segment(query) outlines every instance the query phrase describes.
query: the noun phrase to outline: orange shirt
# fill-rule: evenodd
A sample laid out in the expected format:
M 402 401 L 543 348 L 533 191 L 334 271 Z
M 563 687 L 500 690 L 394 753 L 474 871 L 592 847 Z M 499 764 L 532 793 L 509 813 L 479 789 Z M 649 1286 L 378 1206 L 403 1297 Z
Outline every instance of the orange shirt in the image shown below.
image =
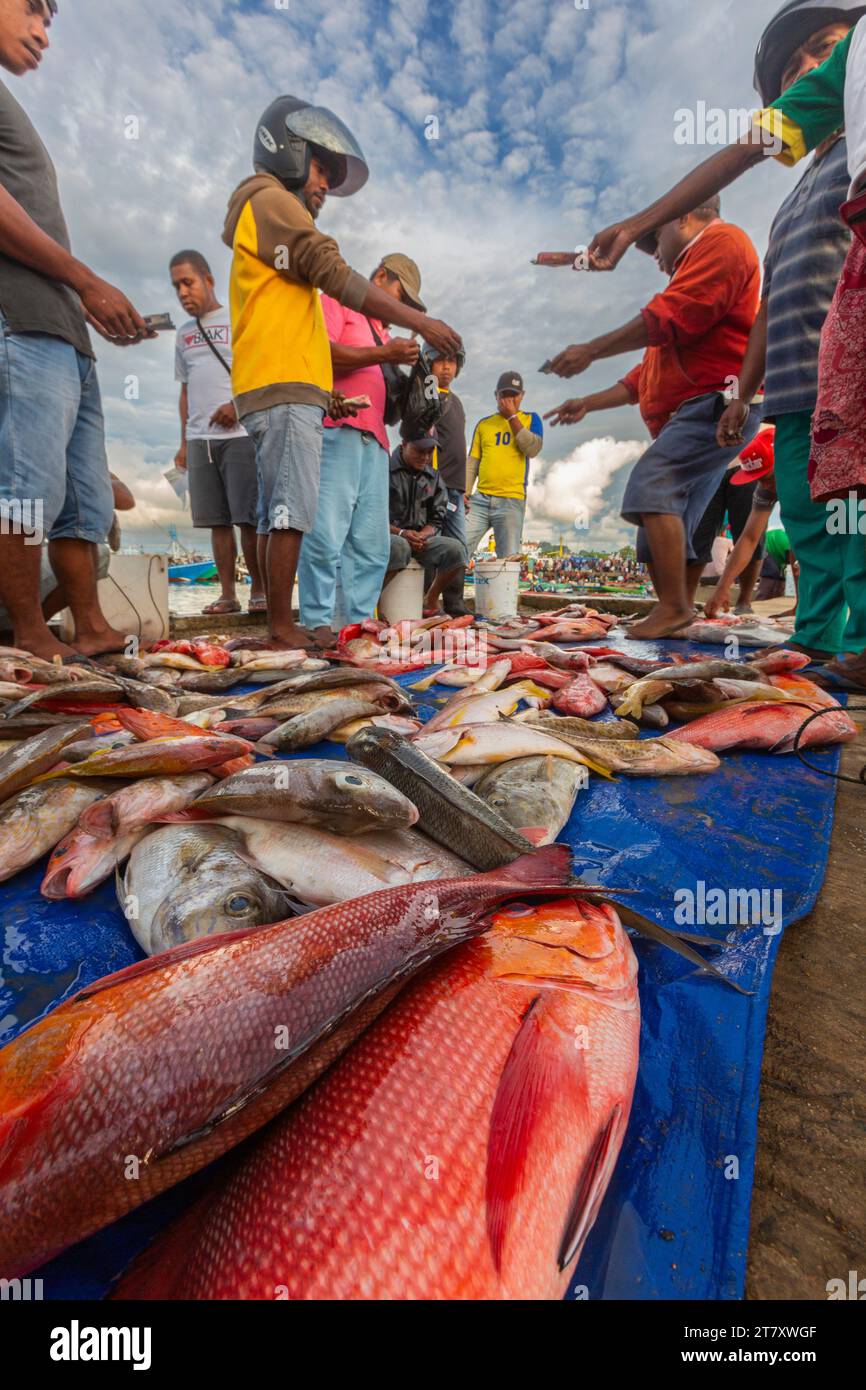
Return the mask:
M 683 402 L 713 390 L 724 390 L 740 372 L 748 340 L 760 302 L 760 267 L 757 253 L 746 232 L 719 219 L 708 226 L 682 253 L 667 288 L 653 299 L 642 312 L 649 333 L 649 345 L 642 361 L 623 380 L 654 439 Z

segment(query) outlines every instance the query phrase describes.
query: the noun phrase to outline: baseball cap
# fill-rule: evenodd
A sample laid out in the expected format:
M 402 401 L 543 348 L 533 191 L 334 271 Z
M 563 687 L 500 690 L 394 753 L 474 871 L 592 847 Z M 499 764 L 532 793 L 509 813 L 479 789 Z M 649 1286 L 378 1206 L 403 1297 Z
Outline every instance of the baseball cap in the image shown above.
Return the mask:
M 774 443 L 775 427 L 768 426 L 759 431 L 756 437 L 741 453 L 738 460 L 740 467 L 731 475 L 730 482 L 738 486 L 756 482 L 774 471 Z
M 524 385 L 522 377 L 518 372 L 510 371 L 503 373 L 500 377 L 497 384 L 496 391 L 496 395 L 519 393 L 524 390 Z
M 419 434 L 413 431 L 414 437 L 401 436 L 403 443 L 409 443 L 420 449 L 432 451 L 438 447 L 439 441 L 438 434 L 434 425 L 430 430 Z
M 418 266 L 412 259 L 401 253 L 390 253 L 382 258 L 380 265 L 388 270 L 398 278 L 411 306 L 426 314 L 426 306 L 420 298 L 421 276 Z

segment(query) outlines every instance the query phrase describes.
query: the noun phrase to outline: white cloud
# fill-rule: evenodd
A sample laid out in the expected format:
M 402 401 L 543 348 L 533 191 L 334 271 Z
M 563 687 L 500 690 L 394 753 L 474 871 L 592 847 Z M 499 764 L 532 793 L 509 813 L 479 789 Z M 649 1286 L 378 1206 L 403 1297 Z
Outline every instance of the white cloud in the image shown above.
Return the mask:
M 614 539 L 624 532 L 617 507 L 613 509 L 610 497 L 611 486 L 618 475 L 641 455 L 644 445 L 635 441 L 618 441 L 608 436 L 585 441 L 564 458 L 549 462 L 541 460 L 533 469 L 529 488 L 527 514 L 532 536 L 564 532 L 573 543 L 575 529 L 582 536 L 588 532 L 597 540 L 603 532 L 605 539 Z

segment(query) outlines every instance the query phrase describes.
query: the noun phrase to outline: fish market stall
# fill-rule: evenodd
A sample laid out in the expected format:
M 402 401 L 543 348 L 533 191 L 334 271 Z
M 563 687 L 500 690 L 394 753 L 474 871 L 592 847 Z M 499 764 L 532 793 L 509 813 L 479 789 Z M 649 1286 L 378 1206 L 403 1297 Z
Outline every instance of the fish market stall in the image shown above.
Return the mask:
M 348 635 L 332 667 L 247 651 L 243 665 L 177 666 L 187 684 L 148 683 L 145 672 L 173 670 L 162 662 L 116 678 L 159 706 L 164 692 L 174 710 L 124 707 L 117 692 L 88 732 L 104 745 L 60 756 L 88 740 L 79 725 L 47 723 L 37 770 L 0 764 L 7 796 L 54 797 L 44 839 L 51 866 L 29 860 L 0 887 L 4 947 L 0 1010 L 0 1093 L 14 1097 L 34 1073 L 14 1040 L 83 990 L 71 1019 L 102 1020 L 99 980 L 136 962 L 154 961 L 129 982 L 158 980 L 164 1010 L 192 1009 L 192 965 L 224 953 L 283 948 L 264 922 L 329 923 L 350 948 L 381 929 L 352 916 L 352 904 L 395 894 L 421 933 L 423 960 L 445 953 L 397 995 L 410 963 L 376 973 L 324 1030 L 302 1082 L 274 1042 L 287 1010 L 267 1014 L 272 1063 L 166 1150 L 175 1178 L 146 1203 L 148 1160 L 133 1144 L 109 1224 L 37 1265 L 38 1202 L 29 1229 L 16 1228 L 6 1268 L 38 1270 L 48 1297 L 104 1297 L 128 1265 L 118 1296 L 429 1296 L 732 1299 L 743 1297 L 763 1039 L 773 968 L 784 928 L 811 911 L 822 886 L 832 825 L 838 747 L 857 726 L 792 663 L 747 648 L 731 663 L 713 646 L 630 644 L 597 615 L 568 612 L 520 630 L 490 630 L 485 672 L 463 687 L 461 661 L 408 660 L 402 673 Z M 267 1193 L 290 1179 L 297 1202 L 318 1212 L 309 1294 L 286 1276 L 284 1295 L 249 1281 L 246 1243 L 274 1229 Z M 403 1260 L 369 1263 L 351 1241 L 352 1203 L 341 1209 L 333 1184 L 341 1163 L 351 1164 L 360 1095 L 366 1120 L 382 1111 L 379 1167 L 358 1177 L 373 1212 L 414 1231 Z M 29 1104 L 29 1161 L 40 1159 L 40 1117 L 75 1103 L 54 1088 L 69 1055 L 69 1035 L 46 1033 L 43 1087 Z M 435 938 L 449 891 L 467 918 L 465 882 L 475 875 L 471 897 L 489 936 Z M 217 1054 L 229 999 L 201 1008 L 201 1029 L 175 1079 L 180 1092 L 195 1075 L 203 1036 Z M 470 1062 L 497 1081 L 486 1100 L 490 1145 L 459 1083 Z M 140 1115 L 150 1102 L 140 1054 L 118 1080 Z M 216 1258 L 210 1211 L 216 1200 L 238 1242 L 228 1262 Z M 481 1191 L 487 1196 L 464 1231 L 449 1216 Z M 62 700 L 7 703 L 8 724 Z M 439 1269 L 425 1230 L 465 1259 Z M 790 750 L 809 718 L 815 736 L 805 764 Z M 331 1070 L 282 1118 L 279 1112 L 332 1062 Z M 158 952 L 197 938 L 173 967 Z M 254 1173 L 258 1210 L 238 1204 Z M 565 845 L 578 886 L 558 876 Z M 211 1167 L 183 1168 L 193 1146 Z M 82 681 L 77 709 L 101 694 Z M 183 1269 L 188 1250 L 199 1250 L 195 1277 Z M 15 1159 L 0 1184 L 14 1198 Z M 105 1192 L 118 1154 L 105 1156 Z

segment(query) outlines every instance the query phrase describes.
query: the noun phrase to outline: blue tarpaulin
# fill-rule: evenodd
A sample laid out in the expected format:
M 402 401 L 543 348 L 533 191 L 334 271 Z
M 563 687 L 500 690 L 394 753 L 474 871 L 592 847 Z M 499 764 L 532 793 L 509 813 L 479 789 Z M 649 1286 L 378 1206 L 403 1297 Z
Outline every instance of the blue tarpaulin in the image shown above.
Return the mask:
M 773 965 L 781 937 L 775 919 L 784 927 L 811 912 L 824 879 L 833 818 L 835 784 L 790 756 L 724 754 L 721 771 L 710 776 L 604 782 L 595 778 L 579 798 L 563 838 L 573 847 L 575 870 L 588 882 L 637 891 L 628 904 L 668 927 L 677 927 L 691 891 L 697 905 L 713 891 L 761 893 L 766 923 L 737 930 L 696 922 L 694 932 L 735 943 L 734 949 L 712 953 L 712 961 L 752 995 L 739 995 L 660 946 L 638 938 L 642 1016 L 640 1065 L 631 1118 L 617 1170 L 575 1275 L 572 1297 L 643 1299 L 738 1299 L 743 1295 L 756 1139 L 762 1049 Z M 142 957 L 108 883 L 80 903 L 49 903 L 38 894 L 45 863 L 0 886 L 3 951 L 0 972 L 0 1043 L 84 986 Z M 101 1297 L 131 1257 L 199 1190 L 210 1169 L 63 1255 L 40 1272 L 47 1298 Z M 838 767 L 838 752 L 810 752 L 810 761 L 830 772 Z M 610 644 L 644 657 L 654 655 L 652 648 L 615 640 Z M 338 745 L 323 744 L 303 756 L 343 756 Z

